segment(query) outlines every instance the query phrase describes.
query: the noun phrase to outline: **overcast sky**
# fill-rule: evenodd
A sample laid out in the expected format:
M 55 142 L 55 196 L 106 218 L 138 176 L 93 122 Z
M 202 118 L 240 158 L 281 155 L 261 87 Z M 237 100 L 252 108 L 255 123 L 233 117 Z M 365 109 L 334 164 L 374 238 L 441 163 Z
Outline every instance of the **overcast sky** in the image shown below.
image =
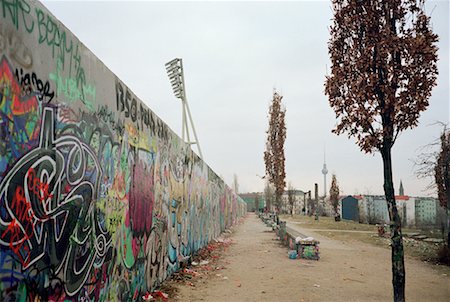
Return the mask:
M 143 101 L 177 133 L 181 136 L 181 104 L 173 95 L 163 64 L 175 58 L 182 58 L 188 99 L 205 161 L 230 185 L 235 173 L 239 178 L 240 192 L 263 191 L 263 182 L 257 175 L 264 175 L 263 153 L 265 148 L 268 108 L 274 87 L 281 93 L 287 110 L 286 169 L 287 179 L 296 189 L 313 190 L 315 181 L 319 184 L 319 193 L 323 195 L 323 178 L 322 171 L 325 145 L 329 187 L 332 173 L 336 173 L 343 194 L 383 194 L 382 160 L 379 154 L 367 155 L 360 152 L 353 139 L 332 134 L 331 130 L 336 124 L 335 116 L 323 91 L 326 68 L 330 66 L 327 45 L 332 16 L 330 1 L 266 2 L 154 2 L 102 1 L 98 2 L 64 1 L 44 1 L 44 5 L 60 20 Z M 401 179 L 407 195 L 418 196 L 433 194 L 424 191 L 430 180 L 418 180 L 414 173 L 413 160 L 417 158 L 419 148 L 438 138 L 441 127 L 429 126 L 437 121 L 449 122 L 449 1 L 428 1 L 427 12 L 432 14 L 433 29 L 440 36 L 439 49 L 439 71 L 438 86 L 434 89 L 428 110 L 421 115 L 419 128 L 403 132 L 393 149 L 393 168 L 396 193 Z

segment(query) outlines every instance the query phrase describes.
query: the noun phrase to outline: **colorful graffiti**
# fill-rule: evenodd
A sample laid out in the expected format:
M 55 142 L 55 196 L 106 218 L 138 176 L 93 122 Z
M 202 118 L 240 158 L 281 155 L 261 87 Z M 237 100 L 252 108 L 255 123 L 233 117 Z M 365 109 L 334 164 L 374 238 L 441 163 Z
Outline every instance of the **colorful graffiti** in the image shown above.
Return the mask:
M 244 215 L 246 206 L 204 162 L 122 83 L 114 75 L 86 78 L 93 68 L 106 70 L 100 61 L 86 50 L 80 51 L 81 43 L 38 3 L 24 0 L 10 2 L 0 1 L 0 57 L 0 301 L 132 301 L 158 286 L 180 267 L 180 262 L 188 258 Z M 89 61 L 86 74 L 82 61 Z

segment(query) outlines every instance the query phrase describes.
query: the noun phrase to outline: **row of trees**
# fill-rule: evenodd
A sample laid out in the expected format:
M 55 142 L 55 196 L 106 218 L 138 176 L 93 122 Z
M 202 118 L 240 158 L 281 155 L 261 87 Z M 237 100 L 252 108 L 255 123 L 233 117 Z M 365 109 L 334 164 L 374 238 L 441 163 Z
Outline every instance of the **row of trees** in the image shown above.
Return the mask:
M 287 198 L 280 198 L 277 202 L 276 197 L 275 190 L 272 184 L 267 181 L 264 190 L 264 198 L 267 207 L 271 209 L 273 208 L 277 209 L 281 212 L 285 211 L 285 213 L 294 214 L 294 209 L 296 204 L 300 204 L 303 200 L 302 210 L 307 208 L 307 204 L 312 204 L 311 196 L 309 195 L 307 201 L 305 196 L 299 199 L 299 197 L 297 194 L 298 190 L 289 182 L 286 192 Z M 334 215 L 338 216 L 340 212 L 339 209 L 339 196 L 340 191 L 336 176 L 334 173 L 332 176 L 332 182 L 329 193 L 330 195 L 329 201 Z M 260 201 L 258 196 L 255 196 L 255 207 L 257 211 L 260 205 L 259 203 Z M 308 195 L 308 192 L 303 192 L 304 195 Z M 317 210 L 317 207 L 314 208 Z
M 418 126 L 420 113 L 428 107 L 432 89 L 436 84 L 437 74 L 437 45 L 438 37 L 430 28 L 430 19 L 424 12 L 424 0 L 332 0 L 334 15 L 328 48 L 331 60 L 331 74 L 326 76 L 325 93 L 328 97 L 331 108 L 335 111 L 337 123 L 333 132 L 338 135 L 345 134 L 349 137 L 354 137 L 359 148 L 366 153 L 380 152 L 382 158 L 384 181 L 384 190 L 390 217 L 393 297 L 395 301 L 405 301 L 405 270 L 401 220 L 396 205 L 393 182 L 391 151 L 400 133 L 404 130 Z M 285 111 L 281 106 L 281 96 L 275 92 L 269 112 L 269 127 L 264 158 L 266 169 L 266 177 L 275 189 L 275 204 L 278 208 L 280 199 L 285 187 L 284 156 L 284 141 L 287 134 L 284 121 Z M 436 180 L 441 205 L 447 207 L 449 198 L 449 137 L 448 132 L 442 135 L 442 150 L 439 154 L 435 170 Z M 330 194 L 339 195 L 338 190 L 333 190 Z

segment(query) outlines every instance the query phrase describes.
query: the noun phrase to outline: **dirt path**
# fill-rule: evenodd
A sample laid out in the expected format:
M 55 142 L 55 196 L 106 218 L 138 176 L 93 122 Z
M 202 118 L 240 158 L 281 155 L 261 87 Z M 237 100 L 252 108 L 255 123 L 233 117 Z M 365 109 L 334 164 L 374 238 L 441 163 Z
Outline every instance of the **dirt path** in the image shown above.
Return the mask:
M 292 228 L 306 235 L 314 237 L 321 241 L 321 257 L 320 261 L 306 260 L 290 260 L 287 256 L 287 249 L 276 240 L 274 233 L 253 214 L 249 214 L 244 224 L 237 226 L 232 237 L 234 242 L 221 260 L 227 268 L 193 287 L 180 285 L 177 301 L 319 301 L 391 301 L 392 293 L 389 250 L 355 242 L 343 242 L 329 239 L 296 224 L 287 224 Z M 450 293 L 450 276 L 432 269 L 428 264 L 410 258 L 406 260 L 407 278 L 407 301 L 449 301 Z
M 346 230 L 326 229 L 318 229 L 304 228 L 304 230 L 306 230 L 314 232 L 318 231 L 319 232 L 330 232 L 349 233 L 358 233 L 371 234 L 375 234 L 377 233 L 373 231 L 355 230 Z M 299 229 L 303 229 L 301 226 L 302 223 L 288 221 L 288 225 L 293 228 Z

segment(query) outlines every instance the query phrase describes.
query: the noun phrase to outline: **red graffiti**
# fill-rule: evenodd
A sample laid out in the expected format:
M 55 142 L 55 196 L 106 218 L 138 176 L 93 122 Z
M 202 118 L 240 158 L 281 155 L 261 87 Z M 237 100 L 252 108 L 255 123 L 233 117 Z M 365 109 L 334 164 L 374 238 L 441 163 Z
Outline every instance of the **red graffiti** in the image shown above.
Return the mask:
M 133 237 L 131 244 L 132 244 L 132 251 L 133 255 L 135 258 L 139 258 L 144 257 L 145 252 L 147 243 L 147 235 L 145 234 L 144 233 L 143 237 L 137 238 L 138 237 Z
M 22 225 L 27 224 L 25 225 L 32 224 L 32 219 L 33 215 L 31 205 L 27 200 L 22 186 L 18 185 L 16 188 L 15 193 L 12 200 L 11 207 L 12 212 L 13 211 L 14 215 L 17 219 Z M 25 227 L 26 233 L 28 233 L 26 226 Z M 32 228 L 29 234 L 32 235 Z
M 29 263 L 29 259 L 28 255 L 30 251 L 27 241 L 34 235 L 34 228 L 36 217 L 32 209 L 31 202 L 26 198 L 33 194 L 37 197 L 39 201 L 43 203 L 48 199 L 53 197 L 53 194 L 49 194 L 49 185 L 41 181 L 41 179 L 37 177 L 34 168 L 29 168 L 26 178 L 27 182 L 26 189 L 21 185 L 17 185 L 11 202 L 10 207 L 13 217 L 6 230 L 2 235 L 2 239 L 8 240 L 10 248 L 25 268 Z
M 36 195 L 41 202 L 43 202 L 54 197 L 52 196 L 54 195 L 49 193 L 49 184 L 47 183 L 42 182 L 39 177 L 36 177 L 36 173 L 34 169 L 30 168 L 28 171 L 27 176 L 28 190 Z
M 17 186 L 11 204 L 11 209 L 17 219 L 13 218 L 2 238 L 8 233 L 10 234 L 9 240 L 11 249 L 19 258 L 23 266 L 28 266 L 29 258 L 24 259 L 22 254 L 28 255 L 30 250 L 26 242 L 34 234 L 33 213 L 30 202 L 26 199 L 23 187 L 21 186 Z
M 36 96 L 33 95 L 29 96 L 22 96 L 20 86 L 15 77 L 13 73 L 13 69 L 6 59 L 2 59 L 0 63 L 0 76 L 1 74 L 0 82 L 9 86 L 9 96 L 12 102 L 12 111 L 13 115 L 21 115 L 26 114 L 33 111 L 36 111 L 39 105 Z
M 23 267 L 25 267 L 29 264 L 29 260 L 28 253 L 31 251 L 26 243 L 29 237 L 26 233 L 22 236 L 23 232 L 20 227 L 15 218 L 9 224 L 5 231 L 2 235 L 2 240 L 9 234 L 9 242 L 10 240 L 9 246 L 12 252 L 17 256 Z M 22 256 L 26 254 L 26 257 Z M 21 241 L 19 240 L 24 239 Z
M 132 185 L 130 189 L 129 200 L 129 209 L 130 221 L 133 232 L 150 234 L 152 224 L 152 220 L 154 200 L 154 167 L 147 168 L 144 163 L 140 162 L 134 167 L 133 174 Z

